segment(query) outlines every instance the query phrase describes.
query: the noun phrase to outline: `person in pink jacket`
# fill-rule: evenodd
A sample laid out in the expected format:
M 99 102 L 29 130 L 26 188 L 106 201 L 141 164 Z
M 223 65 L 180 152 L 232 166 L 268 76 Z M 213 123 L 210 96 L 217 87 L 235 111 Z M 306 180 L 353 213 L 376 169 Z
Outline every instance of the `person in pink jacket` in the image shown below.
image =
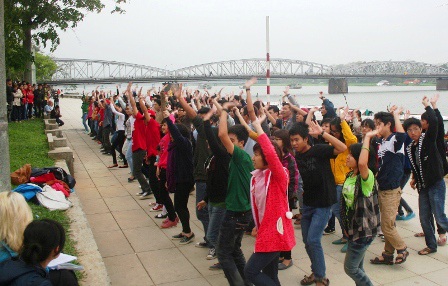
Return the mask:
M 255 225 L 252 233 L 256 238 L 254 252 L 247 263 L 244 270 L 245 276 L 247 280 L 255 285 L 280 285 L 278 277 L 278 264 L 279 256 L 281 251 L 289 251 L 296 245 L 292 220 L 292 214 L 289 209 L 287 189 L 288 191 L 288 171 L 283 166 L 280 160 L 281 154 L 280 148 L 268 138 L 261 127 L 259 119 L 252 121 L 252 125 L 256 130 L 259 136 L 257 144 L 253 147 L 254 155 L 252 159 L 255 169 L 252 173 L 251 186 L 250 192 L 252 209 Z

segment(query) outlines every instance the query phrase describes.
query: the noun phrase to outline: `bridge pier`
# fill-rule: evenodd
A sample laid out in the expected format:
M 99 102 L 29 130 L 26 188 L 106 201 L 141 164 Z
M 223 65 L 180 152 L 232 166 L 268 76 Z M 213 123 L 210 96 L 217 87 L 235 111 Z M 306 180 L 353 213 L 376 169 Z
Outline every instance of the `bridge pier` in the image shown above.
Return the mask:
M 448 90 L 448 79 L 444 78 L 446 79 L 438 78 L 436 81 L 436 90 Z
M 331 78 L 329 79 L 328 88 L 328 92 L 329 94 L 333 94 L 348 93 L 348 86 L 347 79 L 343 78 Z

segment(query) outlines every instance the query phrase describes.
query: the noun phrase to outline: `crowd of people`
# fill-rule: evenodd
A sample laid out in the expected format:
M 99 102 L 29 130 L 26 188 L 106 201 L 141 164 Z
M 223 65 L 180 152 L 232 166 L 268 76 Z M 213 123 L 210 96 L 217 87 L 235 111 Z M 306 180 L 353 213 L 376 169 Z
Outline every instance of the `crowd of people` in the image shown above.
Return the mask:
M 50 116 L 55 119 L 60 126 L 64 124 L 60 117 L 58 106 L 59 106 L 59 98 L 63 96 L 63 95 L 60 89 L 55 90 L 49 85 L 45 83 L 43 84 L 31 84 L 25 81 L 19 82 L 14 82 L 10 79 L 6 79 L 7 110 L 8 122 L 21 122 L 25 120 L 36 118 L 43 118 L 45 114 Z
M 158 212 L 155 217 L 162 220 L 160 228 L 169 228 L 181 224 L 183 230 L 172 238 L 184 245 L 191 242 L 196 238 L 190 227 L 190 211 L 187 206 L 191 191 L 196 190 L 196 216 L 203 226 L 203 239 L 195 245 L 209 249 L 206 259 L 219 259 L 209 269 L 222 269 L 230 285 L 279 285 L 278 270 L 285 270 L 293 265 L 291 250 L 295 245 L 294 226 L 300 227 L 306 251 L 311 261 L 311 274 L 301 280 L 301 285 L 329 285 L 321 241 L 322 235 L 335 232 L 335 218 L 342 228 L 341 238 L 332 243 L 343 245 L 341 252 L 347 252 L 343 270 L 359 285 L 373 285 L 363 267 L 366 250 L 377 235 L 384 240 L 384 251 L 381 256 L 370 259 L 370 263 L 391 265 L 405 263 L 410 253 L 396 226 L 396 220 L 412 219 L 416 215 L 401 196 L 403 188 L 410 178 L 410 185 L 418 191 L 420 220 L 423 231 L 415 236 L 424 236 L 427 246 L 417 254 L 426 255 L 437 251 L 437 247 L 445 245 L 448 222 L 444 209 L 446 186 L 443 178 L 448 172 L 445 150 L 443 119 L 437 106 L 438 96 L 421 100 L 425 110 L 420 119 L 409 117 L 409 113 L 396 106 L 363 120 L 361 112 L 347 107 L 335 108 L 332 102 L 321 94 L 322 107 L 307 109 L 300 106 L 286 88 L 280 107 L 253 100 L 250 89 L 257 79 L 247 81 L 239 95 L 184 89 L 181 84 L 167 84 L 160 90 L 151 89 L 142 95 L 142 88 L 133 91 L 131 82 L 125 91 L 111 96 L 97 90 L 82 97 L 82 120 L 86 132 L 101 145 L 103 154 L 112 156 L 112 163 L 108 168 L 130 168 L 129 182 L 137 180 L 142 190 L 136 194 L 142 200 L 154 196 L 155 202 L 150 204 L 151 211 Z M 246 261 L 240 243 L 245 233 L 255 236 L 254 254 Z M 319 110 L 323 118 L 318 123 L 314 114 Z M 439 237 L 435 236 L 434 219 L 437 225 Z M 399 118 L 404 113 L 404 124 Z

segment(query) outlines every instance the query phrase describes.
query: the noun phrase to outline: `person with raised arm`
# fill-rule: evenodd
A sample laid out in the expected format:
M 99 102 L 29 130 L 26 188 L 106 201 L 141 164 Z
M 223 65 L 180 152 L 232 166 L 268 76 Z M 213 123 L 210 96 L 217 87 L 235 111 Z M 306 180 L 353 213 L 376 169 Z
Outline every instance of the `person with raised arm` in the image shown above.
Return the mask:
M 211 151 L 211 155 L 207 159 L 205 164 L 207 173 L 206 192 L 206 196 L 203 201 L 199 202 L 197 206 L 199 208 L 208 207 L 208 211 L 210 219 L 208 229 L 206 235 L 208 241 L 211 246 L 207 259 L 210 260 L 217 257 L 216 251 L 218 242 L 219 230 L 225 215 L 226 209 L 225 201 L 226 197 L 229 172 L 229 165 L 231 157 L 221 142 L 217 137 L 218 128 L 212 128 L 210 120 L 216 110 L 212 109 L 203 117 L 204 125 L 204 129 L 209 147 Z M 220 263 L 210 266 L 210 269 L 216 269 Z
M 210 155 L 210 151 L 207 144 L 206 135 L 204 129 L 203 117 L 207 114 L 210 108 L 206 107 L 200 108 L 197 114 L 187 102 L 180 92 L 174 94 L 181 105 L 180 106 L 185 111 L 186 115 L 193 124 L 197 134 L 193 156 L 194 168 L 194 174 L 196 194 L 196 206 L 199 202 L 203 201 L 206 195 L 206 188 L 207 174 L 204 166 L 207 159 Z M 196 244 L 197 247 L 208 248 L 210 249 L 215 248 L 209 243 L 206 235 L 208 231 L 209 221 L 209 216 L 208 209 L 204 207 L 205 208 L 196 208 L 196 218 L 202 223 L 204 232 L 204 240 Z M 181 84 L 179 88 L 183 88 Z
M 390 112 L 379 112 L 374 115 L 377 135 L 371 132 L 366 134 L 364 141 L 370 142 L 374 136 L 378 136 L 382 138 L 378 150 L 378 155 L 379 169 L 377 177 L 381 218 L 381 229 L 384 235 L 385 246 L 384 251 L 381 256 L 370 260 L 371 264 L 381 264 L 394 265 L 394 252 L 397 251 L 397 256 L 395 260 L 395 264 L 400 264 L 405 262 L 409 254 L 406 244 L 397 231 L 395 223 L 397 210 L 399 205 L 402 192 L 400 186 L 400 182 L 404 172 L 404 142 L 406 138 L 399 116 L 402 110 L 395 105 L 391 107 Z
M 322 235 L 329 218 L 332 206 L 336 201 L 335 182 L 333 174 L 331 170 L 330 159 L 347 150 L 347 148 L 345 144 L 326 132 L 315 122 L 311 122 L 310 131 L 307 124 L 300 122 L 294 124 L 289 131 L 292 146 L 296 152 L 295 158 L 301 175 L 303 180 L 303 206 L 301 223 L 302 227 L 302 235 L 307 253 L 311 261 L 311 275 L 304 277 L 301 281 L 301 285 L 310 285 L 314 283 L 317 285 L 329 285 L 329 280 L 326 276 L 325 260 L 321 242 Z M 309 135 L 315 136 L 320 135 L 331 144 L 317 144 L 313 146 L 308 145 Z
M 218 240 L 218 259 L 224 271 L 226 277 L 230 285 L 249 285 L 244 276 L 244 269 L 246 262 L 244 255 L 241 249 L 241 243 L 245 229 L 248 225 L 251 218 L 250 191 L 250 185 L 251 171 L 253 171 L 253 165 L 250 156 L 244 151 L 244 147 L 248 139 L 248 131 L 241 125 L 235 125 L 228 128 L 227 117 L 229 112 L 229 108 L 233 106 L 227 101 L 222 107 L 216 102 L 215 104 L 220 115 L 220 119 L 218 135 L 223 145 L 231 157 L 229 168 L 229 176 L 227 192 L 225 201 L 226 207 L 226 212 L 221 227 Z M 246 86 L 246 90 L 251 88 Z
M 362 143 L 357 143 L 349 146 L 349 153 L 346 157 L 346 166 L 352 170 L 347 175 L 342 188 L 340 216 L 343 232 L 348 241 L 346 254 L 344 264 L 345 273 L 353 279 L 356 285 L 362 285 L 371 286 L 373 285 L 363 268 L 365 253 L 377 234 L 380 224 L 378 196 L 375 182 L 376 164 L 376 152 L 370 145 L 369 140 Z M 371 131 L 371 136 L 376 135 L 377 131 Z
M 281 285 L 278 276 L 278 263 L 280 251 L 290 251 L 295 245 L 294 230 L 292 224 L 292 214 L 289 209 L 287 189 L 288 183 L 288 170 L 284 168 L 280 160 L 282 152 L 277 144 L 272 142 L 264 132 L 261 126 L 260 120 L 256 118 L 252 122 L 258 134 L 258 142 L 254 147 L 254 155 L 252 159 L 255 170 L 250 173 L 252 173 L 251 186 L 251 198 L 252 212 L 255 223 L 255 226 L 252 232 L 256 238 L 254 252 L 248 261 L 245 268 L 245 276 L 247 280 L 255 285 Z
M 132 109 L 133 114 L 132 114 L 135 119 L 134 124 L 134 129 L 132 133 L 132 161 L 134 173 L 134 178 L 138 178 L 137 179 L 141 187 L 141 192 L 137 193 L 138 196 L 143 196 L 148 197 L 151 193 L 151 188 L 142 171 L 143 162 L 146 156 L 146 152 L 147 148 L 146 143 L 146 122 L 150 120 L 143 98 L 141 96 L 141 88 L 138 96 L 139 106 L 137 107 L 134 97 L 131 90 L 132 82 L 130 82 L 127 88 L 126 93 L 129 99 Z
M 174 207 L 182 225 L 182 232 L 176 235 L 172 236 L 172 240 L 180 240 L 179 244 L 181 245 L 190 243 L 194 240 L 195 236 L 190 227 L 190 214 L 188 208 L 188 201 L 190 193 L 194 186 L 193 163 L 193 155 L 192 144 L 190 140 L 190 130 L 184 125 L 180 123 L 174 124 L 171 120 L 169 112 L 165 110 L 163 114 L 169 129 L 171 140 L 168 147 L 168 157 L 166 174 L 167 176 L 167 188 L 169 192 L 174 193 Z M 182 85 L 175 91 L 176 97 L 180 96 Z
M 425 96 L 422 100 L 425 110 L 428 126 L 426 132 L 422 133 L 422 124 L 418 119 L 412 118 L 406 119 L 403 125 L 409 136 L 413 142 L 406 147 L 406 154 L 411 163 L 413 178 L 411 182 L 411 186 L 417 189 L 419 194 L 419 212 L 421 225 L 425 236 L 425 240 L 427 247 L 418 252 L 419 255 L 426 255 L 437 251 L 437 242 L 434 233 L 435 231 L 432 223 L 433 215 L 438 224 L 444 229 L 448 229 L 448 219 L 445 213 L 445 207 L 446 187 L 444 179 L 444 170 L 441 156 L 437 146 L 438 128 L 438 120 L 435 112 L 430 105 L 429 98 Z

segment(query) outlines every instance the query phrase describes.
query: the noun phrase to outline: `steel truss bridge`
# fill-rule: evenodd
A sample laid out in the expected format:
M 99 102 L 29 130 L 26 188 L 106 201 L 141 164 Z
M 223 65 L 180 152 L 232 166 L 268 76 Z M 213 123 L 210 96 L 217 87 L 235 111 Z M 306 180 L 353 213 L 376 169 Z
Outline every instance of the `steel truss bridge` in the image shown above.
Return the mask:
M 266 60 L 259 58 L 226 61 L 209 63 L 172 70 L 168 70 L 149 66 L 111 61 L 80 59 L 60 59 L 54 59 L 59 68 L 48 83 L 55 84 L 100 83 L 112 83 L 132 81 L 138 82 L 187 81 L 209 81 L 246 79 L 253 76 L 261 78 L 266 78 Z M 448 78 L 448 69 L 440 66 L 420 62 L 406 61 L 379 61 L 332 66 L 297 60 L 273 58 L 270 67 L 271 78 L 286 78 L 319 79 L 346 78 Z

